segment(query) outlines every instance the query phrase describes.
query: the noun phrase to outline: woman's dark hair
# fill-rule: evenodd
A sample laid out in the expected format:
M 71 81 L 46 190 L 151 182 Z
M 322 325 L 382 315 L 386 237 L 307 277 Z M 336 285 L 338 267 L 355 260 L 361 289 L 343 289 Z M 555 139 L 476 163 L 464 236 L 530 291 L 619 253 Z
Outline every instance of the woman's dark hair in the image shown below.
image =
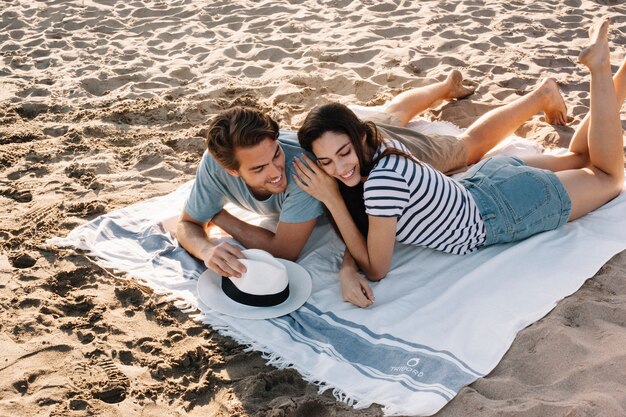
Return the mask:
M 391 155 L 397 155 L 418 161 L 411 155 L 394 148 L 387 148 L 374 159 L 373 155 L 383 142 L 383 138 L 375 124 L 369 121 L 363 122 L 345 105 L 338 103 L 331 103 L 314 108 L 307 116 L 298 132 L 298 140 L 302 148 L 307 151 L 313 153 L 312 147 L 314 142 L 327 132 L 332 132 L 340 134 L 346 134 L 350 139 L 359 161 L 361 176 L 367 177 L 377 162 L 383 157 Z M 338 181 L 341 194 L 352 217 L 361 233 L 366 237 L 368 230 L 368 220 L 365 210 L 363 195 L 363 183 L 353 187 L 345 186 L 342 181 Z M 336 231 L 337 229 L 334 220 L 329 216 Z M 365 141 L 361 140 L 365 135 Z
M 372 156 L 382 142 L 382 137 L 373 122 L 363 122 L 347 107 L 339 103 L 331 103 L 314 108 L 307 116 L 298 132 L 298 140 L 302 148 L 312 153 L 312 144 L 325 133 L 330 132 L 345 134 L 350 138 L 360 165 L 360 172 L 361 176 L 367 176 L 373 167 Z M 361 141 L 365 134 L 365 142 Z

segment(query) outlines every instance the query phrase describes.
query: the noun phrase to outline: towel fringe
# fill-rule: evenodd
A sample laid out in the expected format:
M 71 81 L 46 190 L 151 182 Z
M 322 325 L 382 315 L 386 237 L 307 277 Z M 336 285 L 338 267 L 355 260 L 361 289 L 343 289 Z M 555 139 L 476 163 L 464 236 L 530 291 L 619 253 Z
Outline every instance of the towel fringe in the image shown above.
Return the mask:
M 231 338 L 244 347 L 244 351 L 249 352 L 253 351 L 260 352 L 261 356 L 266 362 L 266 364 L 281 370 L 284 369 L 294 369 L 300 374 L 303 380 L 316 386 L 320 395 L 331 389 L 334 397 L 338 401 L 356 409 L 362 409 L 371 406 L 372 402 L 363 398 L 359 398 L 346 392 L 338 387 L 318 379 L 304 369 L 287 360 L 280 355 L 270 350 L 264 345 L 253 340 L 236 330 L 221 322 L 219 318 L 201 312 L 190 317 L 210 326 L 221 335 Z

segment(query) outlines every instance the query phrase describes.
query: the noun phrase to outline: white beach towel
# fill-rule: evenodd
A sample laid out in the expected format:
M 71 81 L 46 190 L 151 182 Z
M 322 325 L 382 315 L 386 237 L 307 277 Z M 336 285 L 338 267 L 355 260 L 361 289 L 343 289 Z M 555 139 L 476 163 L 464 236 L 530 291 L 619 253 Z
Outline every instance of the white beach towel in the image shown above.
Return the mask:
M 321 391 L 332 389 L 336 398 L 358 408 L 380 403 L 386 415 L 433 415 L 454 397 L 462 387 L 487 374 L 494 368 L 511 345 L 518 331 L 547 314 L 560 300 L 574 292 L 615 254 L 626 249 L 626 193 L 594 212 L 557 230 L 543 233 L 518 243 L 488 247 L 466 256 L 451 255 L 421 248 L 398 245 L 394 253 L 393 268 L 385 279 L 372 285 L 377 302 L 365 310 L 343 302 L 337 278 L 344 246 L 328 225 L 317 226 L 298 262 L 310 272 L 313 280 L 313 292 L 307 303 L 294 313 L 277 319 L 254 321 L 232 318 L 212 311 L 198 300 L 195 283 L 205 267 L 179 246 L 164 226 L 179 214 L 191 187 L 189 182 L 174 192 L 102 216 L 74 230 L 65 238 L 51 238 L 50 243 L 84 249 L 102 265 L 144 282 L 158 292 L 171 294 L 183 307 L 199 309 L 196 318 L 258 351 L 262 351 L 270 363 L 278 367 L 294 367 L 308 381 L 318 384 Z M 251 221 L 262 222 L 262 217 L 229 208 Z

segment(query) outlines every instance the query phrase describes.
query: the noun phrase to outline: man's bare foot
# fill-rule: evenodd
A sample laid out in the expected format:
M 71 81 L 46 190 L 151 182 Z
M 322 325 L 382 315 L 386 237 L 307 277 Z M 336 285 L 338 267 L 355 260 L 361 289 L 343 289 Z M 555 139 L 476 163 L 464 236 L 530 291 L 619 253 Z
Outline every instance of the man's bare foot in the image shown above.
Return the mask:
M 579 61 L 591 70 L 603 66 L 610 66 L 610 57 L 608 39 L 609 19 L 605 18 L 604 20 L 593 25 L 589 32 L 591 42 L 589 46 L 582 50 L 579 56 Z
M 446 84 L 450 87 L 450 91 L 447 97 L 445 97 L 449 100 L 454 99 L 461 99 L 467 97 L 475 92 L 475 87 L 468 87 L 463 85 L 463 77 L 460 71 L 456 70 L 452 70 L 448 76 L 446 80 Z
M 547 122 L 554 125 L 567 125 L 567 108 L 564 100 L 560 93 L 558 86 L 555 80 L 551 78 L 546 78 L 539 87 L 545 98 L 543 109 Z

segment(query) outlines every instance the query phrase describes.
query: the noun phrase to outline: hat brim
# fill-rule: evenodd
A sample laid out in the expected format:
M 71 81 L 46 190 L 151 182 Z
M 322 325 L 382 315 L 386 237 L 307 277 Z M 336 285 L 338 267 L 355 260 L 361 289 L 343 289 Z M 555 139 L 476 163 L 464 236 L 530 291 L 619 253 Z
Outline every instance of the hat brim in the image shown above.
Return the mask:
M 287 260 L 276 258 L 286 267 L 289 284 L 289 297 L 282 303 L 275 306 L 267 307 L 256 307 L 238 303 L 225 295 L 221 287 L 221 283 L 222 277 L 210 269 L 206 271 L 198 278 L 197 288 L 199 299 L 207 306 L 214 310 L 227 315 L 239 318 L 248 319 L 266 319 L 279 317 L 288 314 L 302 306 L 310 296 L 312 289 L 312 283 L 310 275 L 303 267 L 293 262 Z

